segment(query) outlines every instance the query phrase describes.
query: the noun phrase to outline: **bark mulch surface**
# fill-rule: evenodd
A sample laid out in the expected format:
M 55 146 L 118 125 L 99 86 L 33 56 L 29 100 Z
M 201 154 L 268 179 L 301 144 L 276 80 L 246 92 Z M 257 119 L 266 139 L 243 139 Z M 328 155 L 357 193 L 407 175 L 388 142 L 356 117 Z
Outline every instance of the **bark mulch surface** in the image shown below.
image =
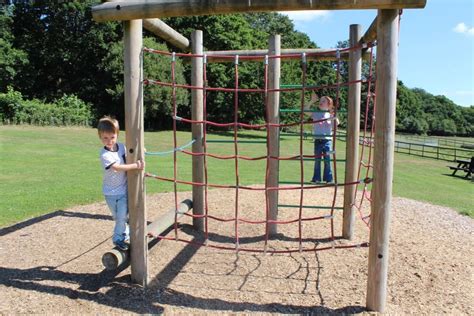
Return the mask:
M 357 214 L 355 237 L 351 242 L 338 238 L 341 234 L 341 211 L 335 211 L 334 227 L 335 241 L 331 241 L 331 220 L 327 218 L 313 221 L 303 221 L 301 227 L 302 249 L 312 251 L 285 253 L 269 253 L 273 250 L 299 250 L 299 222 L 280 225 L 278 235 L 267 243 L 267 254 L 196 246 L 192 244 L 167 240 L 160 240 L 149 253 L 149 267 L 150 285 L 145 289 L 130 283 L 130 268 L 117 272 L 104 271 L 101 261 L 102 254 L 110 249 L 113 222 L 104 202 L 55 212 L 14 225 L 0 230 L 0 314 L 45 313 L 166 313 L 170 314 L 249 313 L 312 313 L 316 314 L 367 313 L 365 306 L 368 247 L 313 251 L 320 248 L 358 244 L 369 241 L 369 230 Z M 447 208 L 401 198 L 393 198 L 392 207 L 387 307 L 386 311 L 391 314 L 474 314 L 473 275 L 474 221 Z M 265 201 L 261 191 L 239 191 L 239 216 L 256 222 L 265 218 Z M 209 215 L 232 219 L 235 215 L 235 190 L 214 190 L 209 192 Z M 235 222 L 219 222 L 209 219 L 209 245 L 235 248 Z M 248 224 L 241 222 L 238 226 L 240 249 L 264 249 L 265 224 Z M 148 217 L 151 221 L 174 206 L 173 193 L 151 195 L 147 197 Z M 329 206 L 332 202 L 332 189 L 308 190 L 304 195 L 304 204 Z M 203 234 L 191 229 L 192 218 L 184 216 L 178 231 L 179 238 L 199 243 L 203 240 Z M 287 191 L 280 194 L 280 204 L 299 204 L 300 191 Z M 280 210 L 279 220 L 298 218 L 299 208 L 285 208 Z M 318 217 L 330 214 L 328 210 L 303 209 L 303 218 Z M 337 194 L 336 205 L 342 205 L 342 190 Z M 179 200 L 189 197 L 190 193 L 179 193 Z M 368 206 L 364 207 L 362 217 L 367 214 Z M 166 236 L 174 237 L 174 230 Z

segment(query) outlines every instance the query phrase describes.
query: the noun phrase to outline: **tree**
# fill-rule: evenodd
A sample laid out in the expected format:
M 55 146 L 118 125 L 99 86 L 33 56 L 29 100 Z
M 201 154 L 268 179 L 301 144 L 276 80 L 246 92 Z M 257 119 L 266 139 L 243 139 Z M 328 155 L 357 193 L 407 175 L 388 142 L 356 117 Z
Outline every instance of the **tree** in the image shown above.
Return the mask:
M 13 22 L 11 15 L 12 15 L 12 6 L 5 6 L 0 9 L 0 92 L 7 92 L 7 87 L 13 85 L 17 75 L 17 68 L 20 64 L 22 66 L 28 63 L 27 55 L 23 50 L 13 48 L 13 43 L 14 37 L 11 31 L 11 26 Z
M 172 123 L 173 105 L 172 88 L 163 86 L 150 84 L 144 86 L 144 112 L 145 127 L 148 129 L 159 129 L 170 128 Z M 108 88 L 107 92 L 113 99 L 113 104 L 120 104 L 123 109 L 124 92 L 123 87 L 123 42 L 117 42 L 112 45 L 107 56 L 103 61 L 107 71 L 111 73 L 117 83 L 114 87 Z M 149 79 L 157 81 L 171 83 L 171 57 L 152 53 L 144 53 L 143 63 L 144 79 Z M 176 103 L 180 116 L 189 116 L 190 111 L 189 94 L 185 89 L 176 88 Z M 166 45 L 158 42 L 154 39 L 146 36 L 143 40 L 143 46 L 166 52 L 167 48 Z M 175 72 L 175 82 L 178 84 L 185 84 L 184 71 L 184 67 L 179 57 L 176 61 Z
M 115 22 L 101 23 L 95 23 L 92 19 L 90 5 L 97 1 L 87 0 L 88 1 L 55 2 L 51 1 L 15 2 L 13 9 L 13 17 L 12 32 L 14 36 L 13 47 L 28 53 L 28 63 L 17 67 L 18 77 L 14 84 L 15 89 L 21 91 L 23 95 L 29 98 L 36 98 L 51 101 L 65 94 L 76 94 L 81 99 L 92 104 L 96 109 L 99 116 L 116 111 L 116 105 L 111 97 L 107 92 L 108 88 L 113 87 L 117 84 L 114 77 L 106 70 L 103 60 L 107 55 L 111 44 L 121 41 L 122 35 L 121 25 Z
M 185 36 L 190 37 L 191 31 L 195 29 L 201 29 L 204 34 L 204 45 L 206 50 L 223 50 L 264 49 L 268 48 L 268 39 L 271 34 L 282 34 L 282 48 L 316 48 L 315 44 L 311 42 L 307 35 L 294 30 L 294 26 L 287 16 L 276 13 L 257 13 L 255 14 L 241 14 L 193 17 L 185 17 L 166 19 L 167 23 Z M 227 122 L 234 120 L 234 94 L 227 92 L 207 92 L 207 111 L 209 119 Z M 246 122 L 262 122 L 265 118 L 263 94 L 254 93 L 239 93 L 239 120 Z M 263 62 L 248 62 L 240 61 L 239 66 L 239 87 L 244 88 L 264 88 L 264 67 Z M 213 87 L 222 87 L 233 88 L 235 84 L 235 66 L 231 63 L 209 63 L 207 67 L 207 77 L 209 84 Z M 335 73 L 330 62 L 309 62 L 307 69 L 307 85 L 326 85 L 335 83 Z M 302 84 L 302 69 L 300 60 L 282 62 L 281 79 L 281 84 Z M 301 92 L 281 92 L 281 107 L 300 108 Z M 295 121 L 300 117 L 296 114 L 288 114 L 282 117 L 283 122 Z M 322 94 L 334 95 L 334 91 L 327 89 L 318 92 Z M 186 67 L 186 74 L 189 81 L 190 68 Z M 234 32 L 227 32 L 230 28 Z M 309 98 L 309 92 L 306 97 Z

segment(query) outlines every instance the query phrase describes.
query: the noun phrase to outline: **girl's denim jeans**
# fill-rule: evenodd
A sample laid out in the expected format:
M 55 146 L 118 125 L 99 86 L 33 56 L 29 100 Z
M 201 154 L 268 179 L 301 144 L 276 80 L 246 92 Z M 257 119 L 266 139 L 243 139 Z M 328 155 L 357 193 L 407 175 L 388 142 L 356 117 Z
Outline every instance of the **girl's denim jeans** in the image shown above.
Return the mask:
M 333 177 L 331 167 L 330 154 L 325 153 L 332 151 L 332 140 L 322 139 L 316 139 L 314 143 L 314 150 L 315 156 L 319 156 L 315 158 L 314 172 L 313 175 L 312 182 L 321 182 L 321 160 L 325 161 L 324 162 L 324 169 L 323 180 L 326 182 L 333 182 Z

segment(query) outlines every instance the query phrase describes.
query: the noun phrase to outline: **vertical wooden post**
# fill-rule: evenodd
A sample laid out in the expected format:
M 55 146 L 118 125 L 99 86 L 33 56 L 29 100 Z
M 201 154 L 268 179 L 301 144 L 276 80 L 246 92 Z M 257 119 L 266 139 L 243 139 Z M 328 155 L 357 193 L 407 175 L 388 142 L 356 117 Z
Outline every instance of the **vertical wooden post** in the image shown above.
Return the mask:
M 279 89 L 280 85 L 280 72 L 281 58 L 269 58 L 268 73 L 268 89 Z M 268 117 L 269 123 L 279 124 L 279 98 L 280 94 L 278 91 L 268 93 Z M 279 127 L 269 127 L 269 144 L 266 145 L 270 147 L 270 156 L 279 157 Z M 269 168 L 268 187 L 278 187 L 279 175 L 279 161 L 276 159 L 269 159 Z M 269 218 L 272 220 L 277 220 L 278 216 L 278 190 L 267 191 L 269 203 Z M 269 55 L 281 55 L 281 35 L 272 35 L 269 40 Z M 277 234 L 277 224 L 269 224 L 269 234 L 273 235 Z
M 132 20 L 124 22 L 124 71 L 125 119 L 127 158 L 127 163 L 133 163 L 140 159 L 144 158 L 144 128 L 142 72 L 142 20 Z M 132 282 L 146 286 L 148 281 L 148 245 L 147 241 L 144 172 L 142 171 L 131 171 L 127 172 L 128 182 L 128 194 L 129 216 L 131 250 L 131 274 Z
M 387 290 L 387 280 L 389 257 L 389 231 L 392 190 L 395 130 L 397 75 L 398 49 L 398 10 L 394 9 L 378 10 L 377 25 L 377 39 L 376 102 L 377 106 L 374 157 L 374 179 L 372 193 L 373 200 L 371 218 L 370 243 L 368 265 L 368 279 L 366 305 L 368 309 L 384 313 L 385 309 Z
M 348 97 L 348 111 L 346 141 L 346 154 L 345 177 L 345 182 L 353 182 L 357 181 L 359 150 L 360 111 L 361 83 L 359 82 L 349 86 Z M 342 234 L 344 239 L 352 239 L 354 232 L 355 209 L 354 204 L 357 186 L 353 185 L 344 187 L 343 229 Z M 349 52 L 349 81 L 356 81 L 361 79 L 362 61 L 362 52 L 360 48 Z M 361 37 L 361 25 L 350 25 L 350 37 L 349 41 L 351 47 L 358 45 Z
M 203 90 L 193 89 L 192 92 L 192 120 L 203 120 Z M 192 86 L 199 87 L 203 87 L 203 57 L 193 57 L 192 60 L 192 79 L 191 77 Z M 192 178 L 193 182 L 204 183 L 204 160 L 203 156 L 192 156 Z M 198 215 L 204 214 L 204 187 L 193 185 L 193 214 Z M 195 141 L 192 146 L 193 153 L 203 153 L 203 124 L 192 124 L 192 136 Z M 201 30 L 196 30 L 192 32 L 191 39 L 192 54 L 203 55 L 203 34 Z M 204 229 L 204 218 L 193 218 L 193 224 L 196 229 L 203 231 Z

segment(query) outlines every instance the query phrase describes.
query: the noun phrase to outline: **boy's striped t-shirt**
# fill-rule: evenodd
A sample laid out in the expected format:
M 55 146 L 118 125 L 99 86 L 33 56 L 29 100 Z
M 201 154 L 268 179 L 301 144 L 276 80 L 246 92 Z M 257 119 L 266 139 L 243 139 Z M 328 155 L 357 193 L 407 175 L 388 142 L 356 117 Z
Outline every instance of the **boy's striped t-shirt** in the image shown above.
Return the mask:
M 114 164 L 126 164 L 126 156 L 125 158 L 126 150 L 125 145 L 121 143 L 117 143 L 117 151 L 112 151 L 108 149 L 104 146 L 100 152 L 100 158 L 103 171 L 103 181 L 102 190 L 104 195 L 121 195 L 127 193 L 127 177 L 125 171 L 116 171 L 111 168 Z

